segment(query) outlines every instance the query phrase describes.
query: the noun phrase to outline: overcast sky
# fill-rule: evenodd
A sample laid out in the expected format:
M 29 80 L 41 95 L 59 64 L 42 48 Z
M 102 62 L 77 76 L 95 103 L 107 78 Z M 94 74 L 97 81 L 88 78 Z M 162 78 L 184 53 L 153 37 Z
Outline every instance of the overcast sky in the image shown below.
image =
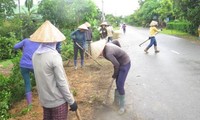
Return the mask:
M 98 9 L 102 10 L 102 1 L 103 1 L 104 5 L 103 3 L 103 9 L 106 14 L 112 14 L 116 16 L 124 16 L 132 14 L 134 11 L 135 10 L 139 8 L 138 0 L 95 0 L 91 0 L 100 8 Z M 35 5 L 36 4 L 39 3 L 37 2 L 42 0 L 33 0 Z M 20 0 L 22 5 L 23 3 L 24 5 L 25 0 Z M 14 1 L 17 2 L 17 0 Z
M 139 8 L 138 0 L 103 0 L 103 9 L 106 14 L 112 14 L 118 16 L 124 16 L 132 14 L 134 11 L 135 10 Z M 100 8 L 101 11 L 102 9 L 102 0 L 91 0 L 94 1 L 96 5 Z

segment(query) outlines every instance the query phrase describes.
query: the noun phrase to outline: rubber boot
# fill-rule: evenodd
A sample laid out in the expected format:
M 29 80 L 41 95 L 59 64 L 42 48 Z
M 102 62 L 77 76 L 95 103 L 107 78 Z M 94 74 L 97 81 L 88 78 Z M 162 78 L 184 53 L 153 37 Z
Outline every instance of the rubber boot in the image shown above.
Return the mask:
M 74 69 L 77 70 L 77 60 L 74 60 Z
M 121 115 L 125 113 L 125 95 L 119 95 L 119 105 L 120 109 L 119 109 L 118 113 Z
M 30 105 L 32 104 L 32 92 L 28 92 L 27 94 L 26 92 L 26 96 L 27 104 Z
M 115 107 L 119 107 L 119 91 L 118 93 L 117 89 L 115 89 L 114 100 L 113 104 Z
M 157 46 L 155 46 L 154 45 L 155 53 L 159 53 L 161 51 L 157 50 Z
M 147 46 L 145 50 L 144 48 L 144 52 L 147 53 L 148 53 L 149 46 L 148 48 Z

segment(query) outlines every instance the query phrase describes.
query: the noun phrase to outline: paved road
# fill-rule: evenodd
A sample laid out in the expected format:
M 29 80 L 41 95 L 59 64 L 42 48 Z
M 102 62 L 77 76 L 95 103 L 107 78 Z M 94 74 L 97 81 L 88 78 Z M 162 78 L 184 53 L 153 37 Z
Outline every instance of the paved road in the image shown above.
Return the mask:
M 132 66 L 129 73 L 126 84 L 126 103 L 127 111 L 124 115 L 120 116 L 118 115 L 112 110 L 104 108 L 97 114 L 96 120 L 200 120 L 200 56 L 199 52 L 200 50 L 200 46 L 192 42 L 177 37 L 166 35 L 161 33 L 156 36 L 158 44 L 158 49 L 160 49 L 160 53 L 156 54 L 154 52 L 153 47 L 149 50 L 149 54 L 145 54 L 143 50 L 148 44 L 148 42 L 141 47 L 137 46 L 148 37 L 148 29 L 138 28 L 128 26 L 126 34 L 121 36 L 120 43 L 122 44 L 122 48 L 128 53 L 130 57 L 132 62 Z

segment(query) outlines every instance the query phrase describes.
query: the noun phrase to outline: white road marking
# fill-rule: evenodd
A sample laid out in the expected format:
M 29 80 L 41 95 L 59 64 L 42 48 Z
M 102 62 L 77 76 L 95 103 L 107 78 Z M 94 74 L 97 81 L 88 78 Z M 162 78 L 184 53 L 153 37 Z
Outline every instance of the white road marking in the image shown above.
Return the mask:
M 171 52 L 179 55 L 180 53 L 174 50 L 171 50 Z

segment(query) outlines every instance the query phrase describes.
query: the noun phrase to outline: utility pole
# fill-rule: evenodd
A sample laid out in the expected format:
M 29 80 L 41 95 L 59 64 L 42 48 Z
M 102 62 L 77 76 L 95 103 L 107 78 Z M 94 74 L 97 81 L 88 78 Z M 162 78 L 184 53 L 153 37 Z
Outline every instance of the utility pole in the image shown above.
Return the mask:
M 104 7 L 104 0 L 102 0 L 102 22 L 106 21 L 105 20 Z

